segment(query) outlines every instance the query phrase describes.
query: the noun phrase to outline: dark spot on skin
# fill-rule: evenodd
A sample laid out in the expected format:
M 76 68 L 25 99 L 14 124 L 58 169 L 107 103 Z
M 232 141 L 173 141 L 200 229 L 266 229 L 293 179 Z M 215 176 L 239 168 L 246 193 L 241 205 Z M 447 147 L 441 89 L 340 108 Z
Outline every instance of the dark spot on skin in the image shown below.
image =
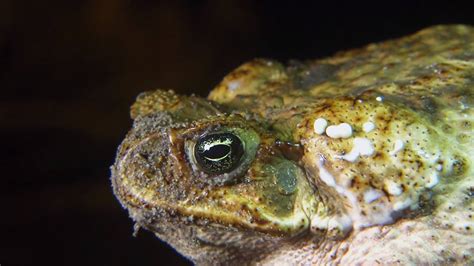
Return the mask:
M 402 192 L 402 193 L 406 191 L 407 189 L 406 185 L 405 184 L 401 184 Z
M 335 74 L 340 67 L 336 65 L 326 64 L 319 64 L 311 63 L 307 64 L 297 61 L 291 61 L 288 70 L 289 74 L 294 77 L 294 87 L 306 90 L 310 89 L 316 85 L 323 83 L 333 78 Z
M 280 150 L 282 154 L 283 155 L 284 155 L 286 159 L 294 161 L 299 161 L 303 155 L 304 153 L 303 145 L 302 145 L 298 143 L 294 143 L 277 140 L 275 142 L 276 148 Z
M 249 213 L 251 217 L 251 222 L 260 225 L 265 225 L 271 222 L 267 221 L 269 220 L 264 220 L 260 218 L 260 215 L 257 208 L 253 209 L 250 208 L 245 204 L 241 206 L 241 211 Z
M 470 197 L 474 197 L 474 187 L 469 187 L 467 191 L 467 195 Z
M 349 182 L 349 187 L 353 187 L 354 185 L 354 181 L 355 183 L 354 179 L 351 179 Z
M 373 157 L 376 159 L 383 159 L 384 158 L 384 154 L 380 152 L 376 152 L 376 153 Z
M 428 112 L 432 114 L 436 113 L 437 108 L 437 104 L 436 103 L 432 97 L 422 96 L 421 99 L 421 107 L 427 111 Z
M 423 167 L 423 162 L 420 160 L 416 160 L 417 168 L 419 169 Z
M 454 175 L 459 175 L 463 174 L 466 170 L 465 167 L 465 163 L 464 158 L 463 158 L 459 156 L 455 156 L 455 161 L 452 166 Z
M 471 122 L 469 121 L 462 121 L 461 123 L 461 127 L 465 127 L 463 128 L 470 129 L 471 127 Z

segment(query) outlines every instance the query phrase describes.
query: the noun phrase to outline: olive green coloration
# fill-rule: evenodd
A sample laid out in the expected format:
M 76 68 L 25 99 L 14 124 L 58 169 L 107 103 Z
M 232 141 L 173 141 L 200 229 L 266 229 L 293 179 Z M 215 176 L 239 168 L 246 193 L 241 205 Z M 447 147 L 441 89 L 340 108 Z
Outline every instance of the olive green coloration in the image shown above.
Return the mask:
M 112 173 L 114 193 L 138 226 L 148 229 L 197 264 L 382 264 L 474 264 L 474 171 L 472 166 L 474 154 L 474 29 L 468 25 L 433 26 L 408 37 L 370 45 L 322 59 L 284 64 L 271 60 L 257 59 L 242 65 L 228 75 L 212 90 L 207 99 L 176 94 L 172 91 L 157 90 L 140 94 L 131 111 L 134 124 L 119 149 Z
M 296 186 L 297 182 L 296 177 L 297 175 L 301 175 L 301 173 L 298 173 L 299 170 L 296 165 L 287 161 L 283 161 L 283 162 L 277 165 L 277 173 L 276 175 L 277 179 L 277 183 L 281 190 L 283 194 L 287 195 L 292 193 L 296 190 Z

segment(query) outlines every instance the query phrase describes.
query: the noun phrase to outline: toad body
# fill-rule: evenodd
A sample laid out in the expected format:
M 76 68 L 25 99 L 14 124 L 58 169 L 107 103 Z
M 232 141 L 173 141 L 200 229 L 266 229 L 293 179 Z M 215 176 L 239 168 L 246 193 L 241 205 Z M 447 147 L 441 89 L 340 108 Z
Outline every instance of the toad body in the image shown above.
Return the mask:
M 285 66 L 275 61 L 259 59 L 244 64 L 226 76 L 207 98 L 179 95 L 170 90 L 159 90 L 141 93 L 130 110 L 135 123 L 119 149 L 112 170 L 112 182 L 115 194 L 137 225 L 150 230 L 196 264 L 276 264 L 281 265 L 308 264 L 474 264 L 474 137 L 473 132 L 474 106 L 474 27 L 456 25 L 431 27 L 407 37 L 337 54 L 331 58 L 302 62 L 292 62 Z

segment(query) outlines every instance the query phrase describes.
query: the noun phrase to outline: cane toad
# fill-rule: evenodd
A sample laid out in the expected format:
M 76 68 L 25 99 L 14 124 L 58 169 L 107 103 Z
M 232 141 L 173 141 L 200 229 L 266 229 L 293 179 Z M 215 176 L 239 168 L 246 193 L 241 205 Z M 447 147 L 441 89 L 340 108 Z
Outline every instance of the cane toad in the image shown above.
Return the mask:
M 271 60 L 257 59 L 244 64 L 229 74 L 210 93 L 208 98 L 180 95 L 171 90 L 156 90 L 140 94 L 130 110 L 134 123 L 118 151 L 111 178 L 115 194 L 137 225 L 153 232 L 196 264 L 390 264 L 444 263 L 474 264 L 474 171 L 472 165 L 474 157 L 474 27 L 454 25 L 431 27 L 410 36 L 340 53 L 328 58 L 284 64 Z

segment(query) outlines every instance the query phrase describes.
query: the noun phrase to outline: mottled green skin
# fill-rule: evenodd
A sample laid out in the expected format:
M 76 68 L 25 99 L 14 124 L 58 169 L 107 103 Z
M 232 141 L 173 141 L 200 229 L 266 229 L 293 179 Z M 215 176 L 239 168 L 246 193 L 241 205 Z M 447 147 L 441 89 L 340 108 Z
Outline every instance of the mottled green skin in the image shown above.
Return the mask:
M 207 100 L 198 97 L 177 95 L 172 91 L 155 91 L 141 94 L 132 108 L 133 127 L 119 149 L 116 162 L 112 169 L 112 181 L 116 195 L 138 225 L 154 232 L 188 258 L 199 264 L 239 263 L 260 264 L 376 263 L 391 264 L 422 263 L 474 263 L 474 171 L 471 166 L 474 155 L 473 125 L 474 83 L 474 28 L 467 26 L 436 26 L 407 37 L 337 54 L 329 58 L 304 62 L 292 62 L 287 66 L 268 60 L 255 60 L 241 66 L 228 75 L 210 94 Z M 203 173 L 193 162 L 189 149 L 201 134 L 230 130 L 246 141 L 248 149 L 237 174 L 214 176 Z M 346 138 L 332 138 L 328 132 L 316 133 L 313 125 L 318 118 L 323 118 L 333 125 L 349 123 L 353 133 Z M 359 139 L 369 142 L 374 151 L 347 160 Z M 373 122 L 374 130 L 363 130 L 365 122 Z

